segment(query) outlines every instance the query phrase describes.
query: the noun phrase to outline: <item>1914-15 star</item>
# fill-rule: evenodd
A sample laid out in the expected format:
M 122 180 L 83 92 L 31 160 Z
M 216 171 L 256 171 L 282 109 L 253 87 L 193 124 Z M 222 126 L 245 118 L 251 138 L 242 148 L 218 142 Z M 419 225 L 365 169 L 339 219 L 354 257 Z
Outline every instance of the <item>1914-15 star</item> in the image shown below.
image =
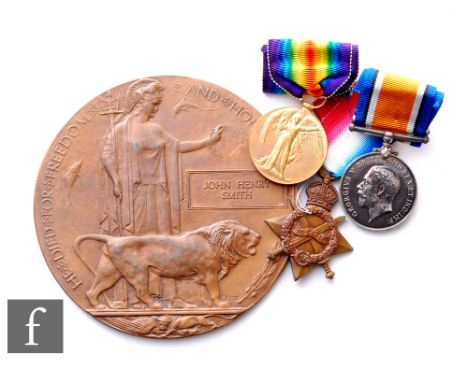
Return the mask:
M 287 216 L 269 219 L 265 221 L 280 240 L 268 253 L 268 258 L 273 259 L 281 255 L 290 256 L 292 269 L 295 280 L 297 280 L 307 273 L 315 265 L 319 265 L 324 269 L 327 278 L 333 278 L 334 274 L 328 264 L 331 256 L 353 250 L 351 246 L 338 230 L 337 225 L 343 221 L 344 217 L 333 218 L 330 213 L 332 206 L 338 202 L 338 194 L 331 182 L 331 176 L 325 172 L 321 172 L 322 180 L 309 183 L 306 188 L 307 202 L 304 208 L 297 207 Z
M 313 215 L 308 215 L 303 217 L 296 223 L 299 229 L 310 229 L 311 236 L 296 236 L 294 239 L 298 248 L 305 251 L 315 253 L 319 253 L 326 244 L 326 234 L 329 229 L 328 225 L 324 221 L 321 217 Z M 291 266 L 294 278 L 296 281 L 309 272 L 314 266 L 314 264 L 305 266 L 301 266 L 293 259 L 290 260 Z M 275 234 L 279 237 L 283 224 L 287 217 L 286 216 L 269 219 L 265 221 Z M 351 251 L 354 249 L 343 236 L 342 234 L 338 232 L 338 245 L 333 255 L 335 255 Z M 281 246 L 281 242 L 278 242 L 276 253 L 276 255 L 284 253 Z M 334 219 L 337 224 L 344 222 L 344 216 L 341 216 Z

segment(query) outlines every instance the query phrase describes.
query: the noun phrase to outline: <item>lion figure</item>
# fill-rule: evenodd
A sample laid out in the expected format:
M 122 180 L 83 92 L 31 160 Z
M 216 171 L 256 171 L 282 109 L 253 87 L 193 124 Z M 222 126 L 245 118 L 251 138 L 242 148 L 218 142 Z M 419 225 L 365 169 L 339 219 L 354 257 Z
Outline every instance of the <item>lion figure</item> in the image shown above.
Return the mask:
M 88 298 L 93 306 L 98 306 L 98 298 L 100 294 L 111 287 L 122 277 L 135 289 L 138 299 L 154 309 L 161 309 L 163 305 L 153 300 L 149 292 L 149 268 L 162 277 L 166 278 L 191 280 L 204 286 L 211 298 L 218 307 L 229 307 L 228 301 L 224 300 L 220 292 L 218 281 L 225 276 L 242 258 L 249 257 L 256 254 L 256 247 L 262 237 L 258 233 L 244 226 L 235 220 L 223 220 L 208 226 L 176 235 L 151 235 L 115 237 L 102 234 L 87 234 L 79 236 L 74 243 L 74 250 L 78 255 L 80 243 L 86 240 L 93 240 L 104 243 L 103 255 L 111 261 L 101 262 L 96 272 L 94 281 L 87 293 Z

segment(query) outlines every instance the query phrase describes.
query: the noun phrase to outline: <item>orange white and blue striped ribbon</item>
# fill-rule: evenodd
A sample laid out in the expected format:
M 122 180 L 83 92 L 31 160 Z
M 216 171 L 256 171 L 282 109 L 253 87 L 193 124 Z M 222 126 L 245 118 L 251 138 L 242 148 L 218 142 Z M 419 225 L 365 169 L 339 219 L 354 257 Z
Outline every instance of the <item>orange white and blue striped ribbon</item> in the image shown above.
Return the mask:
M 440 108 L 445 95 L 432 86 L 410 79 L 372 69 L 364 69 L 354 89 L 360 96 L 355 111 L 354 122 L 356 126 L 402 134 L 411 135 L 418 137 L 425 137 L 430 124 Z M 412 142 L 413 146 L 420 146 L 421 142 Z

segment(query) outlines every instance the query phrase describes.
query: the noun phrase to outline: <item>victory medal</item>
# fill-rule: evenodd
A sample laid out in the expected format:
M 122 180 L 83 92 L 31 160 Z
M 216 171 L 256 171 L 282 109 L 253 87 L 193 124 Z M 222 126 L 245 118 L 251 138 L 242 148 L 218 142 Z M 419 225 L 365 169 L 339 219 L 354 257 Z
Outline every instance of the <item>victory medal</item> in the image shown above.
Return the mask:
M 272 181 L 283 184 L 296 184 L 310 178 L 323 166 L 327 153 L 327 136 L 314 110 L 320 107 L 331 97 L 348 92 L 357 75 L 358 50 L 356 45 L 337 43 L 320 43 L 313 41 L 295 41 L 288 39 L 272 39 L 262 49 L 264 56 L 263 79 L 263 92 L 268 93 L 288 94 L 301 102 L 302 108 L 285 107 L 274 110 L 266 114 L 257 121 L 250 132 L 249 148 L 252 161 L 259 172 Z M 309 103 L 305 100 L 310 98 L 314 100 Z

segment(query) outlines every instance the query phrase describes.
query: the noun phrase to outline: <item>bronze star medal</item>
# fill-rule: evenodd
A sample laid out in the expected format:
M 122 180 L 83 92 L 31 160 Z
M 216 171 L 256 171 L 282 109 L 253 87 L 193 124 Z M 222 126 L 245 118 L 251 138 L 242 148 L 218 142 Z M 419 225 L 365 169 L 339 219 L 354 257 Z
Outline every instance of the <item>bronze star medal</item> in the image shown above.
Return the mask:
M 289 215 L 266 220 L 267 225 L 281 238 L 270 251 L 268 255 L 271 260 L 282 254 L 288 255 L 291 259 L 291 263 L 294 279 L 297 280 L 307 273 L 315 265 L 320 265 L 324 269 L 327 278 L 333 278 L 334 273 L 330 268 L 328 263 L 331 256 L 353 250 L 351 246 L 338 230 L 337 225 L 343 221 L 344 217 L 333 218 L 330 213 L 331 208 L 338 200 L 337 190 L 331 185 L 329 176 L 325 176 L 322 181 L 312 183 L 308 186 L 306 191 L 308 199 L 305 209 L 297 208 Z

